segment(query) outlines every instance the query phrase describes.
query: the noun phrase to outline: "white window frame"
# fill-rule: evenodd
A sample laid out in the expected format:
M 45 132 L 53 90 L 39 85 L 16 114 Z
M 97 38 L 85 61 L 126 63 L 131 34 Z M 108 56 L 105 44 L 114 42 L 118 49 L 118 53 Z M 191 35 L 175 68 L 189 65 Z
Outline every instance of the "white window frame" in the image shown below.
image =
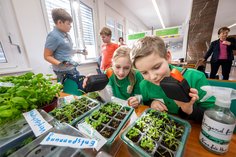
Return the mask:
M 0 63 L 0 76 L 2 75 L 20 72 L 28 71 L 32 70 L 29 66 L 29 64 L 27 56 L 25 53 L 24 45 L 22 41 L 21 40 L 21 35 L 18 27 L 14 27 L 17 26 L 16 17 L 12 4 L 10 0 L 1 0 L 0 3 L 1 8 L 0 13 L 0 24 L 1 22 L 0 29 L 0 40 L 6 61 L 5 63 Z

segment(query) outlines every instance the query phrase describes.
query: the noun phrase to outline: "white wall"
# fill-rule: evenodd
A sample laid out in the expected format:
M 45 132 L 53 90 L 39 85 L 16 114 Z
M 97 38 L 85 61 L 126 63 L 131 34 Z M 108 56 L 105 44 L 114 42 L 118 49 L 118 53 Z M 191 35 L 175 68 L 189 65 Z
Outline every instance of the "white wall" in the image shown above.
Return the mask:
M 23 42 L 27 53 L 28 55 L 30 66 L 35 73 L 41 73 L 39 72 L 48 73 L 52 73 L 52 71 L 49 63 L 45 61 L 43 57 L 44 45 L 47 34 L 47 32 L 41 7 L 40 0 L 12 0 L 12 1 L 15 11 L 16 16 L 22 37 Z
M 118 13 L 122 16 L 125 17 L 125 24 L 126 24 L 125 26 L 126 30 L 124 31 L 128 32 L 128 28 L 136 29 L 134 30 L 137 32 L 139 32 L 148 30 L 149 28 L 143 23 L 127 8 L 119 1 L 117 0 L 105 0 L 105 2 L 108 6 L 112 8 Z M 126 33 L 125 35 L 127 35 Z
M 31 67 L 33 72 L 38 73 L 45 73 L 43 74 L 53 73 L 49 63 L 44 60 L 43 56 L 44 44 L 48 33 L 47 28 L 45 23 L 41 6 L 41 0 L 11 0 L 14 10 L 16 17 L 17 24 L 13 27 L 18 27 L 21 35 L 20 39 L 23 44 L 28 57 L 29 63 L 29 67 Z M 96 0 L 98 10 L 96 19 L 98 23 L 96 27 L 97 32 L 94 33 L 99 34 L 99 30 L 105 25 L 105 2 L 110 6 L 114 7 L 115 10 L 125 17 L 127 21 L 131 21 L 141 30 L 145 30 L 146 26 L 140 22 L 137 18 L 118 1 L 114 0 Z M 97 64 L 89 64 L 90 70 L 84 65 L 80 67 L 81 73 L 87 73 L 94 72 Z M 98 45 L 100 45 L 100 39 L 98 39 Z

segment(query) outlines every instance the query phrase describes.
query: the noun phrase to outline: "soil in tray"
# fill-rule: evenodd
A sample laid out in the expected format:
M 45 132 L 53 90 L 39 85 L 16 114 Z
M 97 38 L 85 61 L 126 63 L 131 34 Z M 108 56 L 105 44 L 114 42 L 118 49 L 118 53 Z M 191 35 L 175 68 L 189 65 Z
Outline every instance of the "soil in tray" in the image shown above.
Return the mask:
M 103 126 L 104 125 L 100 125 L 96 127 L 96 130 L 99 132 L 102 130 Z
M 141 134 L 138 134 L 138 135 L 131 138 L 130 140 L 136 143 L 137 142 L 138 142 L 141 137 Z
M 154 157 L 173 157 L 174 155 L 174 154 L 165 148 L 160 146 L 159 146 L 154 154 Z
M 116 113 L 118 114 L 114 117 L 121 120 L 125 118 L 126 114 L 118 113 Z
M 121 121 L 115 120 L 114 119 L 110 121 L 112 122 L 109 123 L 109 127 L 110 126 L 114 128 L 117 128 L 119 126 L 120 122 Z
M 107 128 L 105 128 L 101 131 L 100 132 L 101 135 L 107 138 L 110 138 L 114 132 L 116 130 L 111 128 L 105 127 Z

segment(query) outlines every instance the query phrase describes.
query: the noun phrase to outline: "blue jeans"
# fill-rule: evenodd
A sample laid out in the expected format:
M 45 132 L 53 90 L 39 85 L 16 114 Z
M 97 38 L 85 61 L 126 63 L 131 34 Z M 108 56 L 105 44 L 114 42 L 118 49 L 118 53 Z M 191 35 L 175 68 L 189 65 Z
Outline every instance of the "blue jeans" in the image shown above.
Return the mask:
M 58 81 L 62 83 L 62 84 L 64 83 L 66 79 L 70 79 L 76 82 L 78 86 L 78 89 L 85 91 L 84 90 L 83 86 L 82 88 L 83 81 L 85 77 L 86 76 L 80 75 L 79 71 L 75 70 L 77 69 L 75 68 L 69 71 L 54 71 L 54 72 L 57 76 Z

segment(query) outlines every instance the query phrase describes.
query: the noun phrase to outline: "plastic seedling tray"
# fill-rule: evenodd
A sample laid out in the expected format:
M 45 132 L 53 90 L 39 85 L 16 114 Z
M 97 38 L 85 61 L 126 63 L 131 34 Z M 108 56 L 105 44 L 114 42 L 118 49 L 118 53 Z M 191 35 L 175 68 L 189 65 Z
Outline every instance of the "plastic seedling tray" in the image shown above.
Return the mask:
M 18 149 L 22 147 L 29 142 L 36 138 L 35 137 L 31 129 L 26 120 L 25 120 L 23 116 L 22 118 L 14 122 L 9 123 L 1 128 L 0 133 L 1 131 L 0 140 L 0 156 L 7 156 Z M 39 110 L 40 113 L 47 122 L 51 122 L 52 121 L 52 117 L 51 117 L 43 110 Z
M 50 112 L 51 115 L 59 121 L 61 122 L 65 122 L 69 124 L 73 125 L 78 121 L 82 119 L 89 114 L 95 109 L 100 106 L 100 104 L 99 102 L 85 96 L 81 96 L 73 102 L 69 104 L 67 104 Z
M 107 141 L 106 145 L 111 145 L 116 137 L 127 121 L 133 112 L 134 110 L 133 108 L 128 106 L 124 106 L 118 103 L 110 102 L 108 102 L 92 112 L 89 116 L 84 119 L 76 124 L 76 128 L 78 128 L 78 124 L 84 122 L 84 121 L 89 124 L 100 133 L 103 137 L 107 139 Z
M 87 157 L 94 156 L 97 154 L 91 154 L 93 153 L 93 149 L 87 149 L 85 150 L 87 154 L 83 153 L 84 150 L 73 148 L 56 146 L 48 145 L 40 145 L 41 141 L 47 136 L 47 133 L 45 133 L 34 140 L 34 141 L 27 145 L 23 147 L 17 151 L 10 155 L 10 157 L 43 157 L 41 156 L 48 157 L 61 157 L 78 156 Z M 73 127 L 66 123 L 62 123 L 61 122 L 60 127 L 50 129 L 48 132 L 52 132 L 69 135 L 74 136 L 83 137 L 83 135 L 79 133 L 79 131 Z
M 183 154 L 184 147 L 191 128 L 190 124 L 186 121 L 176 117 L 151 109 L 147 109 L 135 122 L 125 129 L 121 136 L 122 141 L 130 147 L 131 153 L 144 157 L 157 156 L 167 156 L 181 157 Z

